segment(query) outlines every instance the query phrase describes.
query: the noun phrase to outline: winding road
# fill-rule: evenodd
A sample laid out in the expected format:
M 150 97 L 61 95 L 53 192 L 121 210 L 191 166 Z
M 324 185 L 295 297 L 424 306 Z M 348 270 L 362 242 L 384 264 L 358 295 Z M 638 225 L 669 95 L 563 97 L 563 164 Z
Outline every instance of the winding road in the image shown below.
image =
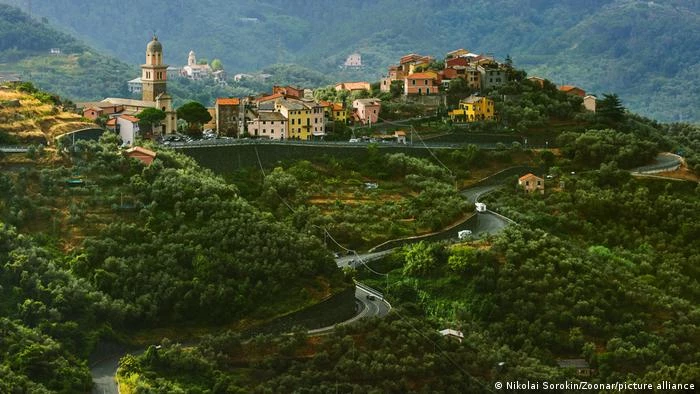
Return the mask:
M 383 297 L 381 293 L 356 281 L 355 299 L 359 306 L 357 315 L 347 320 L 334 325 L 307 331 L 312 335 L 322 335 L 333 330 L 338 325 L 350 324 L 365 317 L 383 317 L 390 312 L 391 306 Z M 119 390 L 115 379 L 120 358 L 124 356 L 124 352 L 109 356 L 95 363 L 90 366 L 94 385 L 92 393 L 97 394 L 119 394 Z M 496 213 L 488 211 L 475 214 L 475 219 L 470 220 L 466 228 L 470 229 L 475 237 L 483 234 L 494 234 L 513 222 Z M 356 268 L 371 261 L 379 259 L 393 252 L 394 248 L 381 251 L 362 254 L 353 253 L 353 254 L 336 258 L 336 263 L 339 268 L 348 267 Z M 465 189 L 461 193 L 471 203 L 478 202 L 479 197 L 494 190 L 503 184 L 498 182 L 494 184 L 477 186 Z M 455 228 L 439 234 L 443 239 L 450 238 L 455 239 L 457 235 Z M 406 242 L 419 242 L 421 239 Z

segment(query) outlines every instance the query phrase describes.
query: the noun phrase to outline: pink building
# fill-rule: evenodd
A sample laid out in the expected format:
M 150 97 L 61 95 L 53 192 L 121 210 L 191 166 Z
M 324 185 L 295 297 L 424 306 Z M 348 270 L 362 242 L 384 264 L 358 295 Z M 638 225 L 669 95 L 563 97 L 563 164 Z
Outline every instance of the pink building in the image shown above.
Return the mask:
M 435 73 L 427 72 L 423 73 L 416 73 L 409 75 L 404 78 L 404 95 L 424 95 L 437 94 L 438 90 L 437 77 Z
M 256 118 L 248 122 L 248 132 L 250 135 L 265 139 L 281 140 L 286 139 L 287 120 L 280 112 L 259 111 Z
M 381 109 L 381 99 L 371 98 L 369 99 L 357 99 L 353 101 L 353 111 L 355 116 L 357 120 L 363 124 L 372 124 L 377 123 L 379 118 L 379 114 Z

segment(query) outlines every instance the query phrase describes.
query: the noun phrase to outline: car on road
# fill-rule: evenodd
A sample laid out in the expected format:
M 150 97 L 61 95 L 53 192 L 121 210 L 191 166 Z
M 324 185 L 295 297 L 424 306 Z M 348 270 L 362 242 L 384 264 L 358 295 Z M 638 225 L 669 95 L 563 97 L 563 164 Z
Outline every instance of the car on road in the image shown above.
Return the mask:
M 376 297 L 375 296 L 371 294 L 367 294 L 366 297 L 368 300 L 372 301 L 376 300 Z
M 469 238 L 472 234 L 472 231 L 470 230 L 462 230 L 458 232 L 458 237 L 461 241 L 462 240 Z

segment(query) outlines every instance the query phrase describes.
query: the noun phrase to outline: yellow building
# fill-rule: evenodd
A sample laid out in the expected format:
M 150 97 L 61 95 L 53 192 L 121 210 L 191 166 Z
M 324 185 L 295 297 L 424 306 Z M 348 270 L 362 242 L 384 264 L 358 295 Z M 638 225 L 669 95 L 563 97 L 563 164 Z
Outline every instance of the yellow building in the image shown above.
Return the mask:
M 332 103 L 331 114 L 331 119 L 336 122 L 347 123 L 348 119 L 348 113 L 347 109 L 343 103 Z
M 291 99 L 278 99 L 275 103 L 275 111 L 281 113 L 287 120 L 287 139 L 310 140 L 314 137 L 322 137 L 325 133 L 324 107 L 322 105 L 312 101 L 306 101 Z
M 495 108 L 494 101 L 486 97 L 472 96 L 468 98 L 461 100 L 459 104 L 459 108 L 454 110 L 448 114 L 453 122 L 472 122 L 484 120 L 492 120 L 495 116 Z

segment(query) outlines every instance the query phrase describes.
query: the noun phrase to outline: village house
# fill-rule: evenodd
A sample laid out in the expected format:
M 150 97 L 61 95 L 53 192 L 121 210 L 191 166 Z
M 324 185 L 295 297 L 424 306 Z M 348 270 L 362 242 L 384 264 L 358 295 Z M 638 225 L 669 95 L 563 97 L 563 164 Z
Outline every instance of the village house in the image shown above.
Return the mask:
M 444 329 L 439 331 L 440 334 L 444 337 L 451 338 L 458 341 L 460 343 L 463 341 L 464 337 L 463 332 L 452 329 Z
M 416 69 L 419 67 L 426 68 L 430 63 L 434 61 L 434 58 L 430 56 L 425 56 L 414 54 L 404 55 L 400 60 L 399 65 L 404 76 L 417 72 Z
M 592 112 L 596 112 L 596 108 L 597 100 L 596 96 L 592 95 L 586 95 L 583 100 L 583 104 L 585 109 L 588 111 Z
M 486 97 L 475 96 L 471 96 L 461 100 L 460 99 L 459 108 L 449 112 L 450 119 L 454 122 L 471 122 L 494 119 L 495 115 L 495 105 L 494 101 Z
M 311 100 L 301 100 L 280 98 L 275 101 L 274 110 L 282 114 L 287 120 L 287 129 L 286 138 L 290 139 L 309 140 L 313 138 L 322 138 L 325 134 L 325 129 L 324 110 L 323 106 L 316 102 Z
M 371 86 L 369 82 L 361 81 L 363 82 L 342 82 L 335 85 L 335 90 L 338 91 L 343 91 L 343 90 L 351 92 L 351 93 L 365 90 L 370 92 Z
M 136 138 L 139 133 L 139 119 L 135 117 L 130 115 L 123 114 L 116 117 L 116 122 L 117 130 L 124 144 L 129 145 L 133 144 Z
M 293 86 L 278 86 L 274 85 L 272 89 L 272 94 L 280 94 L 288 98 L 303 99 L 305 94 L 304 89 L 292 87 Z
M 353 114 L 356 120 L 364 125 L 377 123 L 381 109 L 381 100 L 376 98 L 372 98 L 368 99 L 357 99 L 353 101 Z
M 240 99 L 236 98 L 217 98 L 215 104 L 215 117 L 216 123 L 215 127 L 218 135 L 237 136 L 239 133 L 239 120 L 241 108 L 240 105 Z
M 526 78 L 528 79 L 528 80 L 538 85 L 539 85 L 540 89 L 544 87 L 545 79 L 540 77 L 534 76 L 530 76 Z
M 436 94 L 439 92 L 439 88 L 436 73 L 430 72 L 423 72 L 421 73 L 416 73 L 409 75 L 404 78 L 404 95 L 425 95 Z
M 543 194 L 545 189 L 544 182 L 542 178 L 536 176 L 531 173 L 529 173 L 519 178 L 518 185 L 522 188 L 528 193 L 536 192 L 537 191 Z
M 584 90 L 576 86 L 570 85 L 564 85 L 560 87 L 559 86 L 559 90 L 567 94 L 575 95 L 583 98 L 587 95 L 586 94 Z
M 99 117 L 104 115 L 104 111 L 102 108 L 96 107 L 89 107 L 83 109 L 83 114 L 82 116 L 93 121 L 94 121 Z
M 507 76 L 505 70 L 497 67 L 498 66 L 480 66 L 476 66 L 481 75 L 481 89 L 485 90 L 489 90 L 504 85 L 507 81 Z
M 248 122 L 248 133 L 252 136 L 275 140 L 282 140 L 286 139 L 287 124 L 287 120 L 280 112 L 258 111 L 257 116 L 252 120 Z
M 136 94 L 141 94 L 142 92 L 142 81 L 140 77 L 131 80 L 127 82 L 128 91 L 131 93 Z
M 576 371 L 577 376 L 582 377 L 589 377 L 594 374 L 595 370 L 591 368 L 588 362 L 584 359 L 558 359 L 557 363 L 560 368 L 570 368 Z
M 151 164 L 154 160 L 156 156 L 156 152 L 150 150 L 139 146 L 135 146 L 123 152 L 126 157 L 137 159 L 143 163 L 147 166 Z
M 406 144 L 406 132 L 402 130 L 398 130 L 394 132 L 394 137 L 396 138 L 396 142 L 400 144 Z
M 327 121 L 347 123 L 348 117 L 347 110 L 344 103 L 336 102 L 320 101 L 319 104 L 323 107 L 324 111 L 324 116 Z

